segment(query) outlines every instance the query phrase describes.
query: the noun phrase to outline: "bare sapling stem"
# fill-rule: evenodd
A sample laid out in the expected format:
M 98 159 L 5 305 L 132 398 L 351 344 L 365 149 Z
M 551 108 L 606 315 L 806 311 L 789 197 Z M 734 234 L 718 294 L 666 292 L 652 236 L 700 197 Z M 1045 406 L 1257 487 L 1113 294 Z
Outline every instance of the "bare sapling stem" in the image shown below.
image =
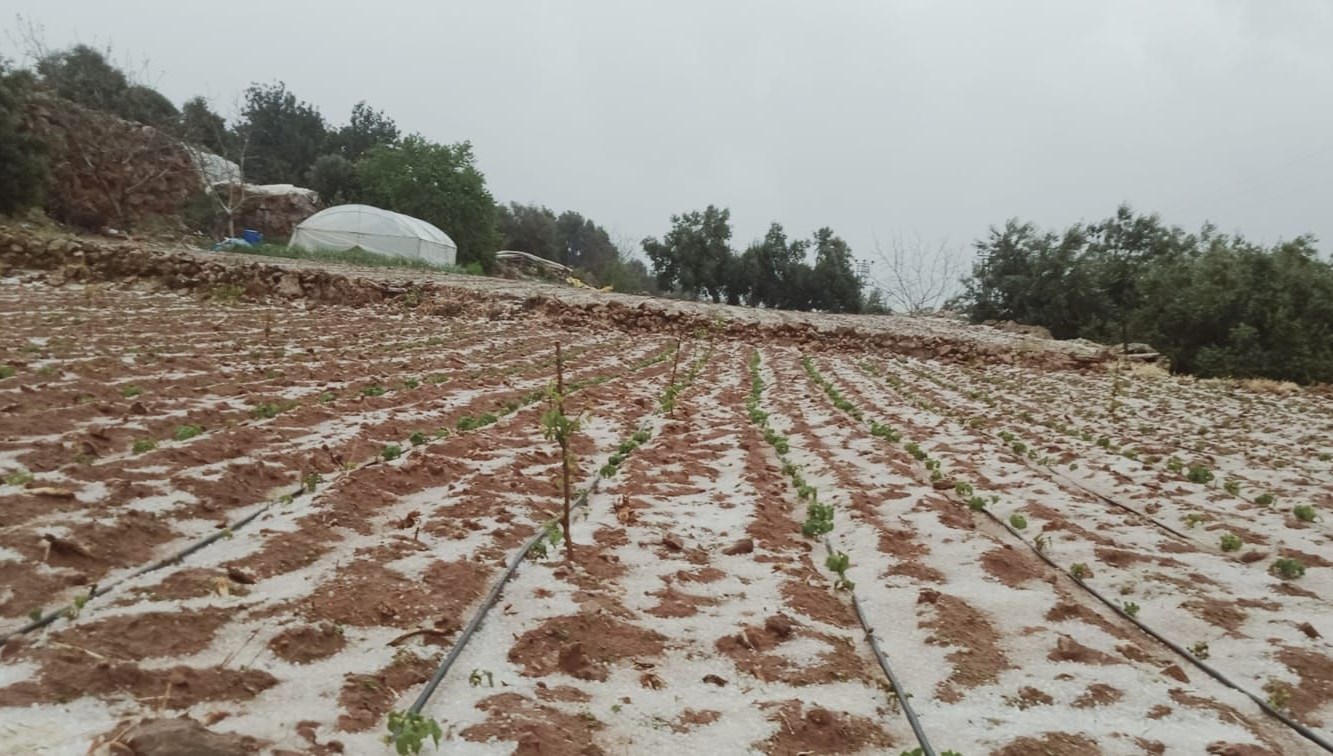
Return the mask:
M 679 360 L 683 341 L 683 337 L 678 336 L 668 388 L 669 389 L 675 386 L 676 382 Z M 674 403 L 668 411 L 668 417 L 674 416 Z
M 574 558 L 574 553 L 572 537 L 570 528 L 571 484 L 570 456 L 568 449 L 568 439 L 566 433 L 560 433 L 557 438 L 560 446 L 561 458 L 563 506 L 562 515 L 562 525 L 566 547 L 566 558 L 571 562 Z M 556 347 L 557 397 L 557 411 L 562 418 L 565 413 L 564 400 L 563 357 L 561 344 L 557 343 Z

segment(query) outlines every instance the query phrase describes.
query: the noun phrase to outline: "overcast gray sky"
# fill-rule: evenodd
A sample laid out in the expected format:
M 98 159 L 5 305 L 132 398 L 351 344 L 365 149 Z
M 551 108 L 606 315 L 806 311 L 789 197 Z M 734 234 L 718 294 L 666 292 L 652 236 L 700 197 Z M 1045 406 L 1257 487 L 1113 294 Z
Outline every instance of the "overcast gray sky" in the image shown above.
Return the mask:
M 118 58 L 147 62 L 148 80 L 176 102 L 203 93 L 226 114 L 248 82 L 280 80 L 338 124 L 361 98 L 392 116 L 401 128 L 440 141 L 471 140 L 496 198 L 579 210 L 616 233 L 638 238 L 665 232 L 670 214 L 714 203 L 731 208 L 737 248 L 762 234 L 771 219 L 802 236 L 829 224 L 862 256 L 897 232 L 964 245 L 1012 215 L 1052 226 L 1105 217 L 1123 200 L 1191 229 L 1208 220 L 1266 242 L 1314 232 L 1324 250 L 1333 248 L 1333 7 L 1329 0 L 970 1 L 756 2 L 599 0 L 575 2 L 231 1 L 224 3 L 75 0 L 9 0 L 17 12 L 45 27 L 46 44 L 112 43 Z

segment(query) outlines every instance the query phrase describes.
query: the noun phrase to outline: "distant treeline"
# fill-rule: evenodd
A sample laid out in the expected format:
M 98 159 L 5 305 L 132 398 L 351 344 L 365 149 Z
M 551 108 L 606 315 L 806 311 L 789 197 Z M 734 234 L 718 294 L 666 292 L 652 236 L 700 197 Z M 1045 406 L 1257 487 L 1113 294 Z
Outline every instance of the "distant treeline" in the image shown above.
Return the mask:
M 1205 227 L 1196 234 L 1165 225 L 1156 215 L 1143 215 L 1124 205 L 1103 222 L 1073 225 L 1062 231 L 1046 231 L 1014 219 L 974 244 L 978 257 L 960 304 L 974 321 L 1007 320 L 1044 326 L 1057 338 L 1081 337 L 1104 343 L 1146 342 L 1169 357 L 1176 371 L 1207 377 L 1262 377 L 1300 382 L 1333 382 L 1333 265 L 1319 257 L 1313 238 L 1304 236 L 1267 247 Z

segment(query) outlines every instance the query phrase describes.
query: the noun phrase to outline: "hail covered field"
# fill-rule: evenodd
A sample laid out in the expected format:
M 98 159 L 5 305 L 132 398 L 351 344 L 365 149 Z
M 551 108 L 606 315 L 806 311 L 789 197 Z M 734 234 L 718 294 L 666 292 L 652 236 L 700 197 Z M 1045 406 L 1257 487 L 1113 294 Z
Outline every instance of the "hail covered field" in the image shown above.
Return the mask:
M 538 312 L 467 310 L 444 318 L 393 302 L 361 307 L 196 296 L 121 285 L 54 285 L 14 276 L 0 284 L 0 474 L 0 751 L 8 753 L 168 753 L 184 742 L 224 753 L 389 753 L 419 737 L 423 751 L 468 754 L 885 753 L 954 751 L 961 754 L 1318 753 L 1333 736 L 1333 401 L 1328 393 L 1190 381 L 1143 370 L 1060 369 L 903 355 L 889 349 L 734 336 L 716 326 L 661 333 L 569 324 Z M 559 533 L 561 453 L 543 424 L 561 343 L 566 416 L 576 417 L 572 560 Z

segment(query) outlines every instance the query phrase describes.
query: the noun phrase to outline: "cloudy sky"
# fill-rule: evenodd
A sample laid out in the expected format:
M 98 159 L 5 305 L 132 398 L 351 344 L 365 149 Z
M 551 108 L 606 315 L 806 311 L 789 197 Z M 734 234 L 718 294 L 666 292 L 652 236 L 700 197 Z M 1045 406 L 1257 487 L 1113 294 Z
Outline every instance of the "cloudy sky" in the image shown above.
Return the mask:
M 78 0 L 10 0 L 16 11 L 42 27 L 48 47 L 79 41 L 112 45 L 118 60 L 134 60 L 156 87 L 177 102 L 201 93 L 227 114 L 248 82 L 281 80 L 337 123 L 359 99 L 388 112 L 402 128 L 439 141 L 472 140 L 496 198 L 580 210 L 617 234 L 635 239 L 665 232 L 670 214 L 714 203 L 732 209 L 736 246 L 747 244 L 776 219 L 799 236 L 829 224 L 863 257 L 895 235 L 964 245 L 1014 215 L 1052 226 L 1105 217 L 1123 200 L 1191 229 L 1208 220 L 1266 242 L 1312 232 L 1333 250 L 1333 6 L 1328 0 L 1044 0 L 755 2 L 595 0 L 540 2 L 407 0 L 221 3 Z

